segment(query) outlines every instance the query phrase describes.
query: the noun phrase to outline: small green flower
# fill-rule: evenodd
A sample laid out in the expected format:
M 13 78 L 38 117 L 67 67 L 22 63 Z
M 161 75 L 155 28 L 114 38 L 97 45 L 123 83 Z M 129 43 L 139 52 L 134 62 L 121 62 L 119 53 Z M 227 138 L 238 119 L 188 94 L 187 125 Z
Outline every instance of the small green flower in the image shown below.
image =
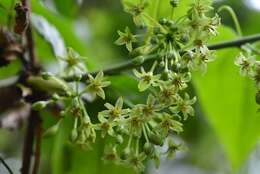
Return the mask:
M 188 51 L 184 53 L 180 60 L 180 64 L 182 68 L 186 68 L 186 67 L 190 69 L 191 70 L 195 69 L 195 57 L 193 52 L 192 51 Z
M 207 21 L 207 25 L 203 28 L 205 29 L 214 36 L 216 36 L 218 33 L 217 29 L 221 22 L 221 21 L 220 17 L 216 14 L 213 18 L 209 18 Z
M 176 87 L 177 89 L 182 90 L 186 88 L 187 87 L 187 83 L 191 80 L 191 74 L 189 73 L 178 73 L 172 72 L 170 75 L 170 83 Z
M 136 25 L 139 26 L 145 26 L 145 21 L 144 12 L 145 10 L 148 6 L 148 2 L 146 0 L 139 2 L 141 3 L 136 4 L 132 3 L 133 2 L 127 1 L 125 0 L 124 3 L 124 7 L 125 11 L 133 16 L 133 20 Z
M 122 119 L 127 116 L 130 111 L 130 109 L 123 109 L 123 98 L 121 97 L 119 97 L 114 106 L 108 103 L 105 104 L 105 107 L 109 110 L 104 110 L 106 111 L 99 112 L 98 117 L 100 122 L 112 121 L 118 121 Z
M 139 72 L 135 69 L 133 70 L 133 74 L 134 73 L 136 77 L 140 79 L 138 86 L 138 87 L 141 92 L 146 90 L 147 89 L 151 86 L 155 86 L 156 84 L 156 82 L 158 82 L 160 78 L 160 75 L 154 75 L 153 72 L 157 64 L 157 62 L 155 62 L 150 70 L 151 71 L 146 72 L 142 66 L 141 68 L 141 72 Z
M 169 133 L 169 131 L 173 131 L 177 133 L 179 133 L 183 131 L 182 125 L 183 127 L 182 123 L 179 122 L 173 119 L 173 116 L 167 113 L 163 113 L 162 115 L 163 115 L 161 123 L 159 124 L 159 128 L 162 132 L 162 135 L 167 136 Z
M 127 26 L 125 29 L 125 32 L 118 31 L 119 36 L 120 36 L 115 42 L 115 44 L 120 45 L 126 45 L 127 50 L 130 52 L 132 52 L 133 48 L 132 43 L 137 42 L 136 36 L 132 34 L 129 28 Z
M 252 69 L 255 63 L 255 59 L 254 56 L 250 56 L 246 57 L 244 54 L 240 53 L 240 54 L 237 58 L 235 62 L 235 66 L 236 65 L 240 67 L 240 74 L 244 76 L 249 75 L 251 74 L 253 69 Z
M 109 81 L 105 81 L 103 72 L 101 71 L 96 75 L 95 79 L 92 75 L 88 74 L 89 80 L 89 84 L 84 91 L 85 92 L 90 92 L 94 94 L 95 95 L 97 95 L 103 99 L 105 99 L 105 93 L 103 89 L 104 88 L 110 85 L 110 82 Z
M 160 86 L 160 91 L 158 95 L 159 100 L 161 104 L 167 105 L 171 105 L 175 103 L 176 103 L 176 102 L 178 98 L 177 89 L 174 85 L 170 85 L 169 83 L 161 83 Z
M 160 164 L 160 153 L 156 148 L 152 157 L 152 158 L 154 161 L 156 168 L 159 168 Z
M 170 107 L 171 112 L 176 114 L 180 113 L 184 114 L 183 115 L 185 121 L 188 117 L 190 114 L 190 116 L 194 116 L 194 110 L 192 106 L 196 101 L 196 97 L 195 97 L 191 99 L 190 100 L 190 96 L 186 93 L 185 94 L 184 100 L 183 98 L 179 98 L 176 106 Z
M 182 150 L 182 144 L 175 144 L 172 138 L 169 138 L 168 141 L 168 147 L 167 154 L 167 158 L 170 159 L 174 158 L 176 154 L 176 152 Z
M 148 119 L 148 120 L 157 115 L 157 113 L 155 112 L 159 111 L 159 108 L 157 104 L 156 106 L 156 100 L 154 96 L 150 94 L 147 99 L 147 103 L 145 104 L 140 104 L 135 107 L 138 107 L 140 109 L 140 113 L 143 118 Z
M 107 134 L 111 136 L 115 136 L 115 133 L 113 127 L 117 125 L 116 124 L 112 122 L 100 122 L 102 123 L 98 124 L 98 126 L 97 130 L 100 130 L 101 132 L 101 137 L 102 137 L 104 138 Z
M 146 155 L 143 153 L 138 154 L 132 153 L 131 153 L 129 158 L 127 160 L 127 164 L 132 167 L 138 172 L 143 172 L 145 168 L 144 163 L 145 158 L 146 160 Z
M 106 146 L 104 152 L 103 160 L 106 162 L 113 162 L 118 163 L 120 162 L 120 158 L 119 157 L 115 146 L 111 147 L 113 146 Z
M 214 61 L 215 59 L 215 55 L 214 53 L 216 52 L 209 50 L 208 51 L 208 47 L 206 51 L 205 49 L 202 53 L 202 50 L 199 54 L 197 51 L 196 56 L 196 67 L 200 69 L 203 74 L 206 73 L 207 69 L 207 67 L 208 63 Z
M 67 56 L 65 57 L 60 57 L 58 58 L 66 63 L 65 72 L 69 73 L 67 74 L 74 73 L 77 71 L 83 72 L 82 73 L 86 71 L 85 63 L 85 59 L 87 58 L 81 56 L 73 49 L 69 47 L 68 49 L 67 47 Z
M 40 101 L 33 103 L 32 107 L 33 109 L 34 110 L 39 111 L 47 107 L 47 105 L 51 103 L 51 101 Z
M 94 142 L 95 142 L 96 138 L 95 126 L 87 119 L 83 118 L 83 120 L 79 128 L 78 127 L 79 134 L 78 132 L 78 136 L 76 140 L 76 144 L 77 144 L 83 148 L 85 148 L 89 149 Z
M 205 13 L 206 13 L 212 10 L 214 8 L 211 6 L 211 2 L 208 0 L 195 0 L 195 1 L 191 6 L 190 10 L 188 12 L 189 17 L 192 18 L 204 17 Z
M 255 69 L 254 70 L 250 75 L 250 76 L 255 82 L 256 86 L 259 92 L 260 88 L 260 62 L 258 61 L 256 61 L 255 65 Z

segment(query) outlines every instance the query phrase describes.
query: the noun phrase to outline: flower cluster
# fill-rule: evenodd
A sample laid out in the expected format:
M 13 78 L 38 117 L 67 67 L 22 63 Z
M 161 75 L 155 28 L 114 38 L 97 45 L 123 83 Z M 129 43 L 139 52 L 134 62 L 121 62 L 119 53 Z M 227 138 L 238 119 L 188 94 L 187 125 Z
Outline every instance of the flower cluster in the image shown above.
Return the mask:
M 131 33 L 130 29 L 127 26 L 124 32 L 118 32 L 119 38 L 115 43 L 119 45 L 126 45 L 127 50 L 131 53 L 139 54 L 134 58 L 134 62 L 138 61 L 139 65 L 143 63 L 147 56 L 157 54 L 157 60 L 153 62 L 151 67 L 143 66 L 132 71 L 138 80 L 138 87 L 140 92 L 145 91 L 149 93 L 145 104 L 136 104 L 128 108 L 124 107 L 124 101 L 122 97 L 118 98 L 115 104 L 105 103 L 106 110 L 99 112 L 97 116 L 98 122 L 94 122 L 92 117 L 89 116 L 83 102 L 82 96 L 86 93 L 100 97 L 105 100 L 105 93 L 103 89 L 111 83 L 106 81 L 103 73 L 101 72 L 94 77 L 89 73 L 86 88 L 80 91 L 77 84 L 75 90 L 68 95 L 55 97 L 55 101 L 61 101 L 65 99 L 69 99 L 68 106 L 64 113 L 69 113 L 74 116 L 74 124 L 71 134 L 71 141 L 83 147 L 89 148 L 95 142 L 97 130 L 101 132 L 101 137 L 109 137 L 110 142 L 105 148 L 103 160 L 113 161 L 119 164 L 124 164 L 134 168 L 137 172 L 144 171 L 144 162 L 149 159 L 153 160 L 158 167 L 160 163 L 160 157 L 163 153 L 159 151 L 158 146 L 163 146 L 168 140 L 168 148 L 166 152 L 168 157 L 173 157 L 177 151 L 181 149 L 181 145 L 173 141 L 170 137 L 174 134 L 180 134 L 183 130 L 183 121 L 194 115 L 194 111 L 193 106 L 196 101 L 196 97 L 191 97 L 186 90 L 191 80 L 191 71 L 198 69 L 205 73 L 208 62 L 214 60 L 214 55 L 212 51 L 208 49 L 206 45 L 209 38 L 217 34 L 217 27 L 220 23 L 220 18 L 216 15 L 211 18 L 208 14 L 213 8 L 203 0 L 197 0 L 193 3 L 185 16 L 177 19 L 166 18 L 162 18 L 158 20 L 149 16 L 146 10 L 149 5 L 146 0 L 143 0 L 138 3 L 133 3 L 126 0 L 124 3 L 125 11 L 131 14 L 137 27 L 147 28 L 140 34 L 136 35 Z M 69 68 L 78 67 L 79 56 L 72 51 L 66 60 Z M 177 8 L 179 1 L 175 0 L 169 0 L 169 8 Z M 36 106 L 41 104 L 35 103 Z
M 256 97 L 256 103 L 260 105 L 260 61 L 256 60 L 254 56 L 250 47 L 245 46 L 245 47 L 242 48 L 242 51 L 235 61 L 235 65 L 237 65 L 240 69 L 240 73 L 242 76 L 246 76 L 253 80 L 255 82 L 257 90 Z
M 147 91 L 150 93 L 147 98 L 146 104 L 137 104 L 130 108 L 124 109 L 125 112 L 118 117 L 111 116 L 115 107 L 111 107 L 112 110 L 105 111 L 107 114 L 106 118 L 111 118 L 105 120 L 107 125 L 114 130 L 109 132 L 116 132 L 116 136 L 108 132 L 108 134 L 117 139 L 117 136 L 123 137 L 123 141 L 116 146 L 112 146 L 106 157 L 111 157 L 111 152 L 113 152 L 115 161 L 121 163 L 130 165 L 139 171 L 144 170 L 143 161 L 149 159 L 154 160 L 158 165 L 161 153 L 156 146 L 162 146 L 170 136 L 172 134 L 177 134 L 183 131 L 183 121 L 194 115 L 193 105 L 196 101 L 196 97 L 190 97 L 186 90 L 191 80 L 191 71 L 198 69 L 205 73 L 208 63 L 214 60 L 214 52 L 208 49 L 206 45 L 209 38 L 217 35 L 217 27 L 220 23 L 220 19 L 216 14 L 212 17 L 207 15 L 213 8 L 206 1 L 197 0 L 191 7 L 184 18 L 176 19 L 172 19 L 162 18 L 158 20 L 152 18 L 145 10 L 147 6 L 147 1 L 143 1 L 139 4 L 132 4 L 127 2 L 124 4 L 126 11 L 132 15 L 137 27 L 141 26 L 146 28 L 143 33 L 136 35 L 131 33 L 127 26 L 124 36 L 120 31 L 120 36 L 116 43 L 119 45 L 125 44 L 130 53 L 138 54 L 136 59 L 140 57 L 144 59 L 150 55 L 157 54 L 157 60 L 152 64 L 151 68 L 141 67 L 132 71 L 139 81 L 138 87 L 140 92 Z M 177 150 L 181 149 L 180 145 L 176 144 L 173 140 L 169 140 L 167 154 L 169 157 L 174 155 Z M 170 1 L 169 5 L 173 8 L 177 8 L 179 1 Z M 131 45 L 138 41 L 138 48 Z M 104 117 L 101 111 L 100 116 Z M 137 37 L 142 37 L 138 40 L 137 41 Z M 118 99 L 117 103 L 122 100 Z

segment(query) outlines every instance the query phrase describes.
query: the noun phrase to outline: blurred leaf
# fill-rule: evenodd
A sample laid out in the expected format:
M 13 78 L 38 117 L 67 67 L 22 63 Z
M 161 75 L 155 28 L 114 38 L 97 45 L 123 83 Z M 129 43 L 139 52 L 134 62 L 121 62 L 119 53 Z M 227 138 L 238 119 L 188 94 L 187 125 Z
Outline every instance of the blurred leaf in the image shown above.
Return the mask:
M 55 56 L 64 57 L 66 56 L 66 48 L 63 39 L 60 34 L 54 26 L 47 21 L 44 17 L 34 14 L 32 16 L 32 23 L 33 25 L 39 33 L 39 34 L 43 36 L 44 39 L 50 43 L 53 49 L 53 51 L 55 54 Z
M 258 106 L 255 102 L 255 96 L 256 90 L 253 81 L 239 75 L 239 69 L 234 64 L 234 60 L 238 53 L 238 49 L 225 49 L 217 52 L 217 60 L 209 65 L 207 74 L 204 77 L 195 73 L 194 82 L 201 104 L 206 116 L 216 133 L 224 147 L 228 157 L 230 159 L 233 169 L 237 170 L 245 161 L 259 138 L 260 134 L 260 129 L 259 125 L 260 119 L 260 113 L 257 113 Z M 221 33 L 213 42 L 217 42 L 235 38 L 235 33 L 226 28 L 221 28 L 220 33 Z
M 54 2 L 58 11 L 63 15 L 69 17 L 75 17 L 75 15 L 79 9 L 80 2 L 79 4 L 78 2 L 80 1 L 76 0 L 78 1 L 72 0 L 55 0 Z
M 74 20 L 65 17 L 53 12 L 44 6 L 43 4 L 36 0 L 32 0 L 32 9 L 34 13 L 43 16 L 51 25 L 55 26 L 60 33 L 64 40 L 66 46 L 74 48 L 80 55 L 85 56 L 87 55 L 86 47 L 83 43 L 82 41 L 76 34 L 74 23 Z M 88 59 L 88 64 L 89 68 L 93 68 L 95 65 L 95 61 L 92 59 Z
M 8 20 L 12 20 L 11 17 L 13 17 L 15 13 L 14 9 L 13 11 L 15 3 L 18 0 L 1 0 L 0 3 L 0 24 L 1 24 L 5 25 L 9 23 L 7 22 L 12 22 Z
M 52 148 L 51 158 L 52 172 L 54 174 L 64 174 L 64 168 L 66 167 L 68 158 L 66 155 L 65 151 L 69 135 L 70 131 L 70 130 L 72 127 L 72 125 L 73 121 L 71 117 L 65 117 L 62 121 L 60 127 L 60 128 L 55 138 Z
M 0 79 L 2 79 L 14 76 L 14 75 L 18 75 L 17 74 L 20 70 L 21 69 L 21 65 L 20 61 L 16 60 L 14 61 L 8 65 L 0 68 Z

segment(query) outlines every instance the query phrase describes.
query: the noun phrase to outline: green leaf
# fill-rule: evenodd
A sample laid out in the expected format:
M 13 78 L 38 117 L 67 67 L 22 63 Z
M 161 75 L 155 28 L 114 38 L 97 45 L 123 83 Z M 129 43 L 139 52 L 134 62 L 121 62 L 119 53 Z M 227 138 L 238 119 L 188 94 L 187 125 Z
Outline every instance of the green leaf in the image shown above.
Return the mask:
M 83 42 L 76 34 L 74 22 L 71 18 L 67 18 L 57 13 L 55 13 L 50 10 L 37 0 L 32 0 L 32 9 L 35 14 L 43 16 L 46 20 L 58 30 L 64 40 L 66 46 L 74 48 L 80 55 L 85 56 L 87 55 L 86 47 Z M 95 65 L 94 60 L 93 62 L 91 58 L 90 60 L 89 58 L 88 63 L 89 68 L 91 68 Z M 44 55 L 41 50 L 43 49 L 37 47 L 37 51 L 41 52 Z
M 258 107 L 255 101 L 255 96 L 256 90 L 253 81 L 239 75 L 239 69 L 234 64 L 234 59 L 240 52 L 236 49 L 225 49 L 217 52 L 217 58 L 215 62 L 209 64 L 208 71 L 205 76 L 194 74 L 194 83 L 198 94 L 198 98 L 205 112 L 205 114 L 210 124 L 211 124 L 224 148 L 234 170 L 237 170 L 245 161 L 259 139 L 260 135 L 260 129 L 259 125 L 260 119 L 260 113 L 257 113 Z M 220 34 L 213 42 L 217 42 L 236 38 L 235 37 L 235 33 L 224 27 L 219 30 Z
M 44 17 L 39 15 L 33 14 L 32 17 L 32 24 L 37 31 L 52 47 L 52 49 L 56 57 L 65 57 L 66 55 L 66 47 L 62 37 L 61 36 L 59 32 L 56 28 L 56 27 L 49 23 Z
M 111 81 L 111 88 L 107 89 L 109 90 L 106 94 L 109 96 L 107 97 L 114 99 L 114 100 L 120 96 L 122 96 L 125 102 L 129 101 L 136 104 L 145 103 L 146 101 L 147 92 L 140 93 L 138 87 L 138 81 L 132 77 L 128 75 L 122 75 L 118 76 L 113 76 L 109 77 L 109 81 Z

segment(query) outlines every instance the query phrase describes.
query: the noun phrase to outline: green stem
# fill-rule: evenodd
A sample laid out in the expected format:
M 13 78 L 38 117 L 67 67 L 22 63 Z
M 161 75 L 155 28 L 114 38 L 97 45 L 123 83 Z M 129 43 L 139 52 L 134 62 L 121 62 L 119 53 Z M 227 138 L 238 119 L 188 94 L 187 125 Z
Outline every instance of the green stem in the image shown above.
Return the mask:
M 144 125 L 142 125 L 143 132 L 146 142 L 148 142 L 149 144 L 149 139 Z
M 155 54 L 151 54 L 151 55 L 144 56 L 144 62 L 140 64 L 137 64 L 132 60 L 127 61 L 114 66 L 103 70 L 104 74 L 107 75 L 113 75 L 118 74 L 124 71 L 139 67 L 148 62 L 154 61 L 159 59 L 162 55 Z M 247 43 L 253 43 L 259 41 L 260 41 L 260 34 L 255 34 L 257 35 L 252 35 L 229 41 L 221 42 L 216 44 L 210 45 L 207 47 L 211 50 L 216 50 L 234 47 L 239 47 Z M 68 82 L 72 82 L 76 80 L 74 79 L 78 79 L 74 76 L 67 76 L 69 77 L 64 77 L 64 80 Z M 86 82 L 88 78 L 88 73 L 87 73 L 83 75 L 81 80 L 82 82 Z M 92 75 L 95 76 L 100 70 L 89 73 Z
M 136 143 L 136 155 L 140 154 L 139 153 L 139 138 L 137 138 Z
M 230 6 L 224 5 L 225 6 L 221 6 L 218 10 L 218 12 L 224 11 L 223 10 L 228 12 L 231 16 L 234 22 L 235 26 L 235 28 L 239 36 L 242 37 L 243 34 L 242 33 L 241 27 L 236 14 L 232 8 Z

